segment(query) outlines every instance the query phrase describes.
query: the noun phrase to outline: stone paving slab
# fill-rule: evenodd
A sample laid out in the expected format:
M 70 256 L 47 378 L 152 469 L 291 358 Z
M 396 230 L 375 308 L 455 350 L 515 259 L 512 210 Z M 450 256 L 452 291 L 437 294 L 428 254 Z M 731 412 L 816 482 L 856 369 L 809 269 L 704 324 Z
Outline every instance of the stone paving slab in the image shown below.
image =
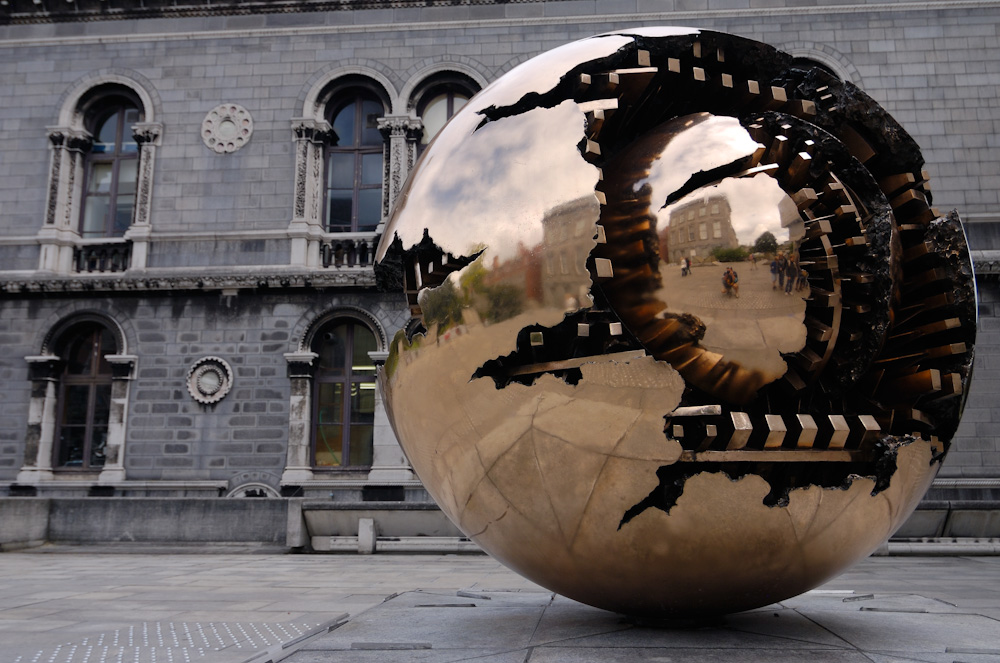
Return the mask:
M 642 622 L 592 608 L 549 593 L 480 592 L 480 598 L 470 598 L 470 593 L 429 595 L 420 591 L 399 595 L 343 624 L 327 635 L 312 640 L 286 659 L 286 663 L 394 662 L 497 661 L 531 662 L 682 661 L 700 662 L 720 660 L 835 663 L 885 661 L 966 661 L 971 663 L 1000 661 L 1000 623 L 988 617 L 960 612 L 956 606 L 915 594 L 889 595 L 820 590 L 782 603 L 708 622 Z
M 0 553 L 0 663 L 334 663 L 338 661 L 483 661 L 489 663 L 579 661 L 834 661 L 965 663 L 1000 662 L 1000 557 L 873 557 L 811 593 L 710 624 L 672 626 L 641 624 L 555 596 L 483 555 L 325 555 L 241 554 L 161 550 L 155 552 L 48 547 L 40 550 Z

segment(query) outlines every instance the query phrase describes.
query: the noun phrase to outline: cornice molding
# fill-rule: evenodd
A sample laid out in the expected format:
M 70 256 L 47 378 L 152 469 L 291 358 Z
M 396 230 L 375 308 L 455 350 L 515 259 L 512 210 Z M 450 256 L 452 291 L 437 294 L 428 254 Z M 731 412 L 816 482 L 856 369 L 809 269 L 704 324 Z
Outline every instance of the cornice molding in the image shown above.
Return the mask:
M 376 24 L 306 26 L 150 33 L 88 35 L 2 40 L 0 46 L 12 46 L 99 42 L 105 43 L 206 38 L 240 38 L 304 34 L 364 33 L 388 29 L 399 30 L 438 29 L 442 27 L 458 29 L 492 26 L 563 25 L 570 21 L 576 24 L 640 23 L 721 18 L 759 18 L 800 15 L 914 12 L 963 9 L 996 8 L 996 0 L 938 0 L 912 1 L 882 2 L 801 6 L 795 5 L 738 9 L 691 9 L 592 15 L 512 18 L 385 22 Z M 36 7 L 31 0 L 8 0 L 8 5 L 0 7 L 0 25 L 90 22 L 131 19 L 199 17 L 285 13 L 352 11 L 367 9 L 411 9 L 455 6 L 453 2 L 440 0 L 309 0 L 265 2 L 255 0 L 222 6 L 194 3 L 168 6 L 167 0 L 146 3 L 140 8 L 73 11 L 79 0 L 72 0 L 65 11 L 48 11 L 41 9 L 14 11 L 10 7 Z M 460 0 L 461 5 L 495 5 L 557 3 L 569 0 Z M 59 0 L 42 0 L 55 7 Z M 131 0 L 117 0 L 123 4 Z
M 273 272 L 258 272 L 251 274 L 206 274 L 202 273 L 153 275 L 148 273 L 79 274 L 70 276 L 41 275 L 8 279 L 0 275 L 0 293 L 12 294 L 47 294 L 64 293 L 194 291 L 314 289 L 329 288 L 375 288 L 375 277 L 372 268 L 333 268 L 325 271 Z
M 134 19 L 139 18 L 190 17 L 362 10 L 369 9 L 400 9 L 418 7 L 453 6 L 454 2 L 438 0 L 240 0 L 223 4 L 209 0 L 145 0 L 141 4 L 131 0 L 103 0 L 99 3 L 71 0 L 8 0 L 0 6 L 0 23 L 12 24 Z M 461 0 L 459 4 L 470 5 L 522 4 L 542 2 L 558 2 L 566 0 Z

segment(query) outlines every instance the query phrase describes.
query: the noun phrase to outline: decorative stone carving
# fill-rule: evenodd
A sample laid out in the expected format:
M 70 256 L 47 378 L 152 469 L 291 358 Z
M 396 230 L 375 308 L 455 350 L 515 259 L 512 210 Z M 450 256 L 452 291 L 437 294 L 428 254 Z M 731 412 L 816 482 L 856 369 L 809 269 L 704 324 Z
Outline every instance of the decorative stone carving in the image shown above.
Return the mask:
M 238 104 L 222 104 L 211 110 L 206 116 L 202 123 L 201 132 L 202 139 L 205 145 L 214 152 L 222 154 L 235 152 L 249 142 L 253 132 L 253 119 L 248 110 Z
M 287 374 L 290 379 L 299 378 L 312 378 L 315 372 L 316 367 L 314 363 L 318 357 L 317 353 L 310 351 L 298 351 L 300 352 L 284 353 L 288 364 Z
M 423 124 L 419 118 L 407 116 L 388 116 L 378 119 L 378 128 L 385 140 L 384 157 L 384 175 L 385 189 L 383 197 L 383 216 L 387 216 L 400 192 L 403 182 L 415 162 L 416 151 L 415 146 L 421 135 Z
M 319 223 L 319 205 L 323 150 L 325 146 L 334 136 L 331 126 L 326 121 L 307 118 L 294 118 L 291 124 L 296 144 L 296 159 L 294 209 L 294 219 L 300 222 Z
M 187 382 L 188 390 L 193 399 L 203 404 L 215 404 L 222 400 L 230 391 L 233 381 L 233 375 L 231 367 L 224 359 L 214 356 L 207 356 L 195 362 L 188 371 Z
M 65 292 L 195 290 L 250 289 L 274 287 L 290 288 L 362 286 L 375 286 L 375 278 L 371 267 L 352 267 L 346 266 L 325 271 L 307 273 L 206 275 L 201 273 L 185 274 L 174 274 L 157 277 L 129 275 L 125 272 L 110 272 L 79 275 L 72 278 L 61 276 L 20 279 L 0 280 L 0 292 L 16 293 Z
M 236 498 L 251 497 L 249 498 L 262 497 L 273 498 L 280 497 L 280 477 L 265 471 L 251 470 L 234 475 L 228 482 L 226 497 Z

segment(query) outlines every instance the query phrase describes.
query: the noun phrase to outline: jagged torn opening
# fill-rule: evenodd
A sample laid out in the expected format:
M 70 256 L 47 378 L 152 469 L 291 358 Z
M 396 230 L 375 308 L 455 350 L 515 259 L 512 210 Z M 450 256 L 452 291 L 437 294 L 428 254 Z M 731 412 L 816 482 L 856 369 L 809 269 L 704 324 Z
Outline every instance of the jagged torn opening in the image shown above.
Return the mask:
M 856 479 L 868 479 L 875 482 L 870 495 L 874 496 L 887 489 L 897 469 L 897 456 L 899 448 L 915 441 L 913 437 L 885 437 L 873 446 L 869 459 L 850 462 L 829 463 L 823 462 L 688 462 L 659 467 L 657 474 L 659 484 L 645 498 L 625 512 L 619 524 L 618 530 L 649 508 L 655 508 L 669 514 L 683 493 L 686 481 L 700 474 L 722 474 L 735 483 L 750 475 L 759 476 L 767 482 L 771 489 L 761 502 L 768 507 L 788 507 L 792 491 L 817 486 L 833 490 L 848 490 Z

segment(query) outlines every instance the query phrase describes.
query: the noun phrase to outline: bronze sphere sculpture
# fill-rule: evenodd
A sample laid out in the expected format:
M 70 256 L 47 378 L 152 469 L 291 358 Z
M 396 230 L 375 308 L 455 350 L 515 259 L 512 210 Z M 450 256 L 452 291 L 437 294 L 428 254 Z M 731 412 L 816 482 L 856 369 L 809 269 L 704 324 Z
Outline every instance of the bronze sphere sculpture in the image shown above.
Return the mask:
M 445 513 L 487 552 L 526 577 L 572 599 L 623 613 L 688 617 L 739 611 L 781 600 L 816 586 L 876 549 L 907 518 L 933 480 L 956 429 L 971 374 L 976 318 L 974 278 L 958 215 L 936 212 L 919 149 L 898 123 L 858 88 L 761 43 L 715 32 L 682 28 L 641 28 L 600 35 L 555 49 L 519 66 L 486 88 L 455 115 L 416 163 L 379 246 L 377 273 L 384 286 L 405 291 L 415 321 L 395 338 L 380 380 L 392 423 L 412 466 Z

